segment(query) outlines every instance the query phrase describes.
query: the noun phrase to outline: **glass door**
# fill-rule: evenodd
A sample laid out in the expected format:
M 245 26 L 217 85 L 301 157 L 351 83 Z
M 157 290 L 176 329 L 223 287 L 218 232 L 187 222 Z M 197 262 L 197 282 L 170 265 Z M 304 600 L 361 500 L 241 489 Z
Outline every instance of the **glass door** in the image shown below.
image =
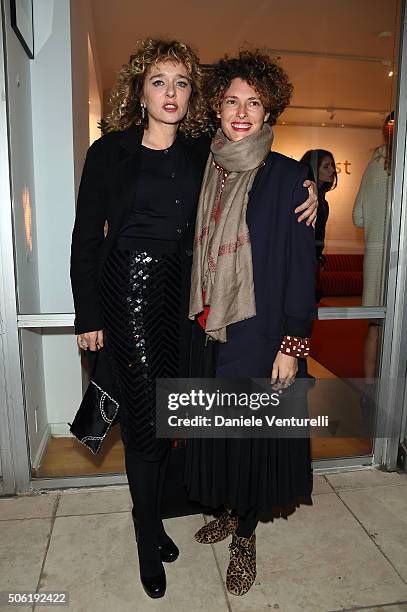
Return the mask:
M 384 461 L 384 434 L 366 429 L 359 436 L 341 435 L 344 415 L 334 402 L 337 386 L 344 391 L 355 418 L 362 422 L 377 404 L 385 411 L 386 393 L 381 374 L 389 379 L 388 363 L 392 353 L 398 271 L 392 261 L 406 250 L 399 251 L 404 155 L 402 141 L 407 111 L 401 91 L 407 70 L 399 61 L 403 2 L 399 0 L 372 3 L 368 0 L 353 3 L 331 1 L 328 12 L 323 0 L 314 0 L 305 12 L 302 0 L 294 0 L 295 9 L 288 14 L 285 5 L 264 0 L 257 2 L 248 21 L 236 23 L 232 34 L 218 40 L 206 35 L 197 24 L 212 23 L 213 14 L 203 5 L 190 8 L 188 15 L 188 39 L 199 52 L 203 64 L 210 64 L 226 53 L 233 54 L 243 45 L 262 48 L 276 58 L 289 74 L 295 88 L 292 103 L 275 125 L 273 149 L 300 161 L 305 155 L 320 188 L 320 216 L 317 231 L 319 321 L 315 322 L 309 373 L 319 381 L 333 381 L 332 388 L 317 384 L 311 394 L 311 410 L 326 406 L 332 409 L 333 428 L 329 438 L 313 438 L 313 456 L 315 468 L 370 465 Z M 98 456 L 94 456 L 70 435 L 69 427 L 81 400 L 89 378 L 73 334 L 73 308 L 69 280 L 69 247 L 75 212 L 75 199 L 87 146 L 99 134 L 96 122 L 108 113 L 108 96 L 116 74 L 133 49 L 134 41 L 154 32 L 157 9 L 168 22 L 168 35 L 184 39 L 186 15 L 160 0 L 153 11 L 128 4 L 119 12 L 112 2 L 101 15 L 95 0 L 85 21 L 80 14 L 80 3 L 53 4 L 52 20 L 45 7 L 35 3 L 35 21 L 53 25 L 46 37 L 37 39 L 35 60 L 27 59 L 11 29 L 8 2 L 3 2 L 8 60 L 7 88 L 11 186 L 13 227 L 2 247 L 12 261 L 3 295 L 14 300 L 14 318 L 9 306 L 9 330 L 14 325 L 12 352 L 15 425 L 10 434 L 19 460 L 20 490 L 29 485 L 36 488 L 125 482 L 123 449 L 117 425 Z M 125 32 L 124 23 L 142 24 L 137 31 L 107 44 L 106 31 Z M 382 231 L 371 234 L 371 220 L 375 218 Z M 6 419 L 0 409 L 3 443 Z M 325 181 L 323 165 L 334 167 Z M 227 9 L 227 1 L 219 7 L 219 20 Z M 297 36 L 301 25 L 305 36 Z

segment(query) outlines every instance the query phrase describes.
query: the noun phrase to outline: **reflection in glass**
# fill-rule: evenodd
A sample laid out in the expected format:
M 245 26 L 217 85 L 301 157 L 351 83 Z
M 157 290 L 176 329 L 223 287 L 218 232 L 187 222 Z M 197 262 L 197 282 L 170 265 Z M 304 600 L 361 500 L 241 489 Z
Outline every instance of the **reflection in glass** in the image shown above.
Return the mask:
M 317 379 L 336 379 L 344 388 L 343 397 L 347 397 L 344 409 L 348 415 L 350 405 L 355 414 L 355 419 L 363 421 L 374 420 L 376 407 L 377 379 L 379 356 L 376 351 L 374 355 L 374 363 L 366 361 L 366 340 L 371 333 L 372 322 L 365 319 L 347 320 L 325 320 L 315 322 L 312 336 L 309 362 L 309 373 Z M 315 438 L 312 442 L 314 459 L 333 457 L 364 455 L 371 453 L 372 447 L 372 437 L 341 438 L 332 430 L 332 438 Z M 338 413 L 338 394 L 334 387 L 325 387 L 316 385 L 310 396 L 310 412 L 320 413 L 324 409 L 329 416 L 332 426 L 340 420 L 340 409 Z M 380 346 L 382 328 L 379 321 L 376 321 L 377 342 L 376 346 Z M 366 376 L 367 367 L 372 377 Z
M 383 127 L 383 135 L 384 143 L 376 148 L 363 175 L 353 210 L 353 221 L 356 226 L 364 229 L 364 241 L 365 245 L 363 279 L 363 293 L 362 304 L 366 307 L 382 304 L 385 279 L 385 263 L 388 229 L 390 201 L 389 194 L 392 160 L 392 148 L 394 125 L 394 112 L 386 117 Z
M 318 281 L 318 295 L 321 307 L 380 306 L 384 304 L 384 281 L 386 277 L 388 224 L 390 216 L 392 171 L 391 162 L 391 147 L 383 136 L 382 128 L 384 120 L 397 105 L 396 94 L 397 86 L 400 1 L 390 0 L 385 5 L 372 7 L 363 1 L 352 6 L 351 12 L 343 11 L 343 5 L 334 2 L 331 7 L 331 19 L 335 14 L 335 30 L 322 28 L 310 48 L 286 45 L 278 47 L 278 37 L 271 52 L 280 58 L 294 85 L 294 96 L 291 104 L 281 116 L 275 129 L 274 149 L 299 161 L 311 150 L 325 150 L 333 154 L 339 185 L 326 195 L 329 202 L 329 218 L 322 197 L 317 223 L 317 233 L 322 244 L 324 260 L 320 261 Z M 380 194 L 381 209 L 375 220 L 376 230 L 381 235 L 373 240 L 378 244 L 374 256 L 380 281 L 378 290 L 371 291 L 371 281 L 366 276 L 364 269 L 372 267 L 372 241 L 368 225 L 361 220 L 358 212 L 360 208 L 361 184 L 365 187 L 366 179 L 365 173 L 371 173 L 371 162 L 380 158 L 382 177 L 376 176 L 377 190 Z M 378 27 L 374 32 L 371 24 L 357 17 L 368 10 Z M 340 38 L 339 33 L 344 26 L 345 12 L 347 16 L 346 34 Z M 321 238 L 321 228 L 325 223 L 325 234 Z M 318 181 L 317 168 L 313 167 L 314 175 Z
M 30 201 L 30 195 L 27 186 L 24 186 L 22 194 L 22 201 L 24 220 L 25 239 L 26 245 L 30 252 L 32 251 L 32 245 L 33 247 L 32 238 L 32 211 Z

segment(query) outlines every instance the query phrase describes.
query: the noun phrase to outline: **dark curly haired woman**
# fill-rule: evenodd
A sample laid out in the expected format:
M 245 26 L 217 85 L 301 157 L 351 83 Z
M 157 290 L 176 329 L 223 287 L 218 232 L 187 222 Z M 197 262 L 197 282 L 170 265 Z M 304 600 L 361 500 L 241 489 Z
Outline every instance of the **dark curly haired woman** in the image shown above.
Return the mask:
M 306 377 L 306 361 L 312 324 L 316 311 L 314 294 L 315 262 L 314 232 L 311 227 L 297 222 L 293 211 L 306 195 L 303 184 L 310 171 L 306 166 L 270 150 L 273 138 L 271 126 L 289 103 L 292 87 L 285 72 L 267 56 L 258 52 L 241 52 L 238 58 L 222 60 L 215 65 L 207 85 L 207 95 L 221 124 L 211 144 L 211 154 L 207 163 L 198 208 L 191 283 L 190 316 L 194 320 L 192 350 L 192 376 L 197 377 L 218 377 L 226 379 L 269 378 L 283 388 L 289 387 L 297 376 Z M 250 589 L 256 576 L 256 548 L 255 531 L 259 513 L 296 505 L 304 496 L 309 504 L 312 487 L 310 444 L 308 438 L 194 438 L 187 445 L 187 486 L 191 498 L 213 508 L 225 507 L 220 516 L 201 528 L 195 536 L 199 543 L 215 543 L 232 534 L 231 552 L 226 581 L 228 592 L 241 596 Z
M 88 151 L 80 186 L 76 219 L 72 238 L 71 275 L 76 317 L 75 328 L 80 349 L 99 350 L 105 343 L 120 390 L 120 423 L 137 537 L 141 581 L 147 594 L 152 597 L 163 597 L 166 587 L 166 578 L 162 562 L 176 561 L 179 550 L 165 531 L 161 518 L 161 500 L 171 441 L 155 438 L 155 378 L 160 377 L 180 377 L 188 374 L 189 346 L 191 323 L 188 319 L 188 305 L 194 224 L 201 180 L 209 150 L 208 119 L 202 93 L 202 77 L 197 55 L 182 42 L 148 39 L 141 42 L 127 64 L 123 66 L 112 98 L 113 110 L 108 120 L 112 131 L 95 142 Z M 315 215 L 315 195 L 311 195 L 300 209 L 309 223 Z

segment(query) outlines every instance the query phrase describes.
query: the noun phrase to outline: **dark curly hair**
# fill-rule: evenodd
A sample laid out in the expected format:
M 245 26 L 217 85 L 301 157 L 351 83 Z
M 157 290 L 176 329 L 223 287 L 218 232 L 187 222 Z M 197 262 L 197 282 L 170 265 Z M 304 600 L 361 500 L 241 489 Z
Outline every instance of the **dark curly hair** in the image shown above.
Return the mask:
M 153 39 L 149 38 L 138 42 L 135 53 L 131 55 L 128 63 L 123 65 L 118 75 L 118 81 L 111 94 L 110 101 L 112 108 L 111 112 L 106 119 L 107 125 L 107 131 L 121 131 L 133 124 L 140 125 L 144 123 L 141 112 L 140 98 L 142 94 L 145 76 L 149 68 L 158 63 L 168 61 L 182 63 L 186 68 L 191 82 L 192 90 L 187 113 L 180 125 L 180 130 L 189 136 L 196 137 L 208 130 L 208 114 L 206 105 L 203 99 L 203 77 L 198 58 L 194 51 L 186 44 L 176 40 Z
M 233 79 L 239 78 L 245 81 L 256 90 L 265 109 L 266 113 L 270 114 L 268 121 L 271 125 L 275 124 L 278 117 L 290 103 L 293 87 L 289 80 L 287 73 L 265 53 L 258 50 L 242 50 L 236 58 L 225 57 L 212 66 L 206 79 L 205 88 L 205 93 L 214 114 L 219 112 L 225 93 Z

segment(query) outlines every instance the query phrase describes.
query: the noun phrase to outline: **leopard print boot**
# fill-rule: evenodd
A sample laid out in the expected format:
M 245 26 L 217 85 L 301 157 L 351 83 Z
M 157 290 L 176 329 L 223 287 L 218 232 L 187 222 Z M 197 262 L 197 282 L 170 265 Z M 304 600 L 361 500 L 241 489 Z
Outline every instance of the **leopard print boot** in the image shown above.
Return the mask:
M 229 593 L 239 596 L 243 595 L 248 592 L 253 584 L 256 577 L 256 537 L 254 532 L 250 538 L 239 537 L 234 533 L 232 541 L 229 547 L 230 549 L 230 560 L 226 577 L 226 586 Z
M 209 544 L 219 542 L 223 540 L 236 531 L 238 518 L 231 515 L 230 511 L 226 510 L 218 518 L 211 521 L 206 525 L 203 526 L 195 535 L 195 539 L 202 544 Z

